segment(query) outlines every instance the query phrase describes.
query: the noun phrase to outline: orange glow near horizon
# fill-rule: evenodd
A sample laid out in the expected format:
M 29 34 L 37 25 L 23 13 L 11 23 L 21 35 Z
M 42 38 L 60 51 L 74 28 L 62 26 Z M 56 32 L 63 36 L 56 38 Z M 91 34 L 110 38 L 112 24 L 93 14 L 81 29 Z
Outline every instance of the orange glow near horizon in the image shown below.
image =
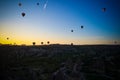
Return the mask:
M 95 45 L 93 44 L 102 44 L 100 43 L 105 44 L 114 44 L 113 41 L 109 41 L 105 40 L 107 41 L 103 40 L 96 40 L 90 39 L 92 40 L 88 39 L 90 40 L 84 39 L 79 40 L 73 39 L 74 40 L 64 39 L 48 39 L 50 40 L 46 39 L 41 39 L 37 38 L 39 39 L 32 38 L 34 39 L 30 38 L 23 38 L 25 37 L 21 38 L 23 37 L 19 38 L 21 37 L 17 38 L 9 37 L 9 40 L 6 39 L 8 38 L 4 36 L 0 38 L 0 43 L 3 44 L 8 44 L 15 45 L 13 44 L 22 45 L 23 44 L 28 45 L 32 45 L 32 42 L 36 42 L 36 45 L 41 45 L 41 41 L 42 42 L 45 44 L 47 44 L 47 41 L 50 41 L 50 44 L 71 44 L 72 43 L 76 45 L 84 45 L 89 44 L 87 45 L 91 44 Z

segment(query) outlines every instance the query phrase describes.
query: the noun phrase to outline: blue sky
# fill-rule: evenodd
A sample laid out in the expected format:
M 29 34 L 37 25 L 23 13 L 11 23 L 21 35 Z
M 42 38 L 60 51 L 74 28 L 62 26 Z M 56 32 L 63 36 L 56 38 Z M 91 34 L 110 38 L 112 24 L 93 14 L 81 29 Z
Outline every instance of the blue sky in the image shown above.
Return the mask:
M 45 44 L 48 40 L 52 43 L 68 44 L 72 43 L 77 44 L 112 44 L 116 40 L 119 44 L 120 42 L 120 5 L 120 1 L 118 0 L 0 0 L 0 39 L 1 43 L 9 43 L 26 44 L 30 44 L 34 41 L 38 44 L 43 41 Z M 22 17 L 21 15 L 22 11 L 26 13 L 25 17 Z M 6 41 L 6 37 L 10 37 L 10 41 Z M 21 4 L 22 2 L 22 6 L 18 6 L 19 1 Z M 105 12 L 102 11 L 102 8 L 106 8 Z M 82 24 L 84 27 L 82 30 L 80 27 Z M 39 5 L 35 5 L 38 3 L 39 1 Z M 72 33 L 71 30 L 75 30 Z

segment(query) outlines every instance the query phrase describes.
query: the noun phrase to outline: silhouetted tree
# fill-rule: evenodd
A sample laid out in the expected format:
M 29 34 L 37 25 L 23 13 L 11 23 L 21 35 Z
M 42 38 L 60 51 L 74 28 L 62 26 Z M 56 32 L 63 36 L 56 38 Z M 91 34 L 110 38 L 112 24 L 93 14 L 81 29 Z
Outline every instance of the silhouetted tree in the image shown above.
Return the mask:
M 37 43 L 33 42 L 33 46 L 34 45 Z
M 13 44 L 16 45 L 16 43 Z

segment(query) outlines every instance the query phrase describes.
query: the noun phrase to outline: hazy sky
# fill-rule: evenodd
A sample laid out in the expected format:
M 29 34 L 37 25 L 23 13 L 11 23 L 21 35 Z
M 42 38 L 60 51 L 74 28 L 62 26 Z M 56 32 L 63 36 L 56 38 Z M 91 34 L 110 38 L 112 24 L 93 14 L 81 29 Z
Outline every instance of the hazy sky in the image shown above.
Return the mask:
M 48 40 L 51 43 L 70 44 L 70 43 L 79 44 L 111 44 L 115 42 L 113 41 L 118 41 L 116 42 L 120 43 L 120 0 L 0 0 L 0 43 L 7 44 L 11 44 L 15 43 L 18 44 L 32 44 L 32 42 L 37 42 L 35 43 L 39 45 L 42 42 L 46 43 Z M 26 15 L 23 17 L 21 14 L 23 11 Z M 102 8 L 106 8 L 105 12 L 102 11 Z M 81 27 L 82 24 L 85 28 L 81 29 L 80 25 Z M 20 6 L 17 4 L 21 3 L 22 5 Z M 9 40 L 5 39 L 9 36 Z M 39 3 L 39 5 L 36 4 Z M 70 31 L 73 30 L 73 32 Z

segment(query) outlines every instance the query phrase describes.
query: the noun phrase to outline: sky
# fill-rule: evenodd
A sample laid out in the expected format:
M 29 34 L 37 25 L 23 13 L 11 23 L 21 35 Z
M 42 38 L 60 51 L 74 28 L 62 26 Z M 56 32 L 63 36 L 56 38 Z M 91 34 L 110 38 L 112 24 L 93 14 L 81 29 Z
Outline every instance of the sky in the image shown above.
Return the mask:
M 0 43 L 3 44 L 13 44 L 15 43 L 19 45 L 24 44 L 28 45 L 32 45 L 32 42 L 36 42 L 37 45 L 40 45 L 42 41 L 45 44 L 47 44 L 47 41 L 50 41 L 50 44 L 70 44 L 72 43 L 77 45 L 86 44 L 114 44 L 115 40 L 119 45 L 120 43 L 120 0 L 0 0 Z M 24 12 L 25 13 L 24 17 L 20 14 Z M 106 8 L 106 11 L 102 11 L 102 8 Z M 21 3 L 22 5 L 20 6 L 17 4 Z M 82 29 L 81 26 L 85 26 Z M 36 4 L 39 3 L 39 5 Z M 73 30 L 73 32 L 70 31 Z

